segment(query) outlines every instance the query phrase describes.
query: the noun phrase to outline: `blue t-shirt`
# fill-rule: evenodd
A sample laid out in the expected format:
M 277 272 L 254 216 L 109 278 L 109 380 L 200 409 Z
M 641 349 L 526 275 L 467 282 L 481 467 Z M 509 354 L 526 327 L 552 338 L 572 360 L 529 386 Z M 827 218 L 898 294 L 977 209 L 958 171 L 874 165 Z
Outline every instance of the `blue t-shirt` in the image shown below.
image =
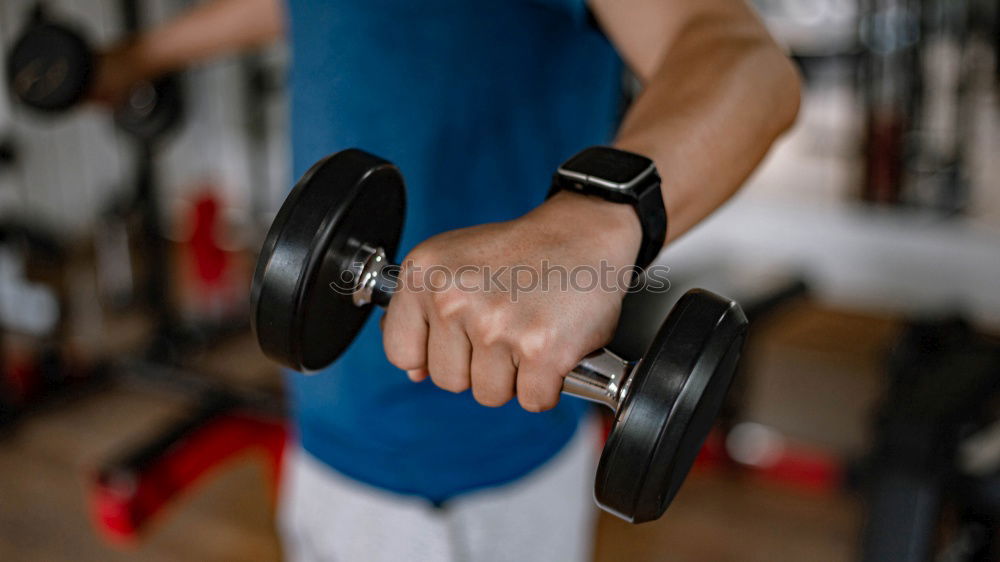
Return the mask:
M 324 155 L 353 146 L 366 150 L 398 164 L 406 180 L 408 205 L 400 259 L 418 242 L 443 231 L 520 216 L 543 201 L 554 169 L 581 148 L 608 142 L 615 128 L 620 97 L 621 60 L 589 18 L 583 0 L 290 0 L 289 25 L 293 56 L 291 91 L 293 164 L 296 178 Z M 457 395 L 438 389 L 429 380 L 416 385 L 385 359 L 377 319 L 373 317 L 347 352 L 332 367 L 312 376 L 288 373 L 294 415 L 302 445 L 311 454 L 347 476 L 381 488 L 440 501 L 470 490 L 508 482 L 524 475 L 556 454 L 572 435 L 586 406 L 582 401 L 563 398 L 557 408 L 540 414 L 524 412 L 515 401 L 495 410 L 478 405 L 469 392 Z

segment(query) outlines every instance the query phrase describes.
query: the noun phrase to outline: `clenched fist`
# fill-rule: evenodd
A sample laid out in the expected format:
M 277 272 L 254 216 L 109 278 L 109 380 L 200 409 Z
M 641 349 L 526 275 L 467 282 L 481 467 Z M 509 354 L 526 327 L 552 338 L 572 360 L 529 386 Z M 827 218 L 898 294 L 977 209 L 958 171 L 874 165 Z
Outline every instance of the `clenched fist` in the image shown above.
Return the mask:
M 401 281 L 383 320 L 383 341 L 388 360 L 418 382 L 429 376 L 437 386 L 456 393 L 471 388 L 476 401 L 487 406 L 501 406 L 516 395 L 523 408 L 536 413 L 556 406 L 564 376 L 586 355 L 611 340 L 642 236 L 637 216 L 631 207 L 564 191 L 521 218 L 448 232 L 431 238 L 416 247 L 402 262 Z

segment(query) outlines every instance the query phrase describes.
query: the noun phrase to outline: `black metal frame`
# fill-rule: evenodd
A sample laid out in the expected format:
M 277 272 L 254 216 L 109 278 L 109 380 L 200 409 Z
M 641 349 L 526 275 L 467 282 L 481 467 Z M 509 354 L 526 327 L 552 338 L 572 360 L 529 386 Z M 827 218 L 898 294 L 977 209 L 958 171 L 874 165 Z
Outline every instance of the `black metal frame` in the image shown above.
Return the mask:
M 959 447 L 963 439 L 992 420 L 1000 390 L 1000 345 L 983 337 L 960 319 L 910 322 L 891 355 L 888 366 L 889 389 L 877 412 L 874 445 L 861 470 L 862 493 L 867 507 L 859 558 L 864 561 L 925 562 L 933 559 L 950 543 L 950 559 L 981 562 L 1000 560 L 1000 544 L 997 540 L 1000 529 L 1000 472 L 985 477 L 966 474 L 959 463 Z M 954 513 L 954 526 L 948 526 L 949 513 Z

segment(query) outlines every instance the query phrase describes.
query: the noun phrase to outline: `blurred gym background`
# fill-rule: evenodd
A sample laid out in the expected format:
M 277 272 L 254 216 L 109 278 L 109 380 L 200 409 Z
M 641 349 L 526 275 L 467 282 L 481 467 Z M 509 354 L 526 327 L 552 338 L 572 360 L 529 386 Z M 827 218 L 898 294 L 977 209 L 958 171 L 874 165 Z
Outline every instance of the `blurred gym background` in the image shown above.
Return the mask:
M 745 360 L 722 419 L 671 510 L 660 521 L 635 528 L 603 514 L 595 540 L 597 560 L 888 560 L 886 552 L 909 553 L 893 560 L 1000 561 L 1000 403 L 1000 104 L 1000 7 L 992 0 L 757 0 L 760 14 L 799 64 L 807 85 L 799 120 L 736 199 L 662 255 L 676 292 L 629 297 L 614 348 L 633 356 L 685 286 L 705 286 L 742 301 L 754 322 Z M 276 469 L 286 432 L 279 371 L 260 354 L 248 331 L 247 302 L 250 271 L 265 231 L 289 185 L 284 84 L 287 52 L 279 47 L 199 66 L 135 92 L 119 113 L 84 105 L 60 113 L 39 113 L 15 101 L 6 78 L 0 88 L 0 560 L 275 560 L 281 555 L 272 521 Z M 24 30 L 45 18 L 71 26 L 97 47 L 177 13 L 190 3 L 183 0 L 50 0 L 4 0 L 0 5 L 0 61 Z

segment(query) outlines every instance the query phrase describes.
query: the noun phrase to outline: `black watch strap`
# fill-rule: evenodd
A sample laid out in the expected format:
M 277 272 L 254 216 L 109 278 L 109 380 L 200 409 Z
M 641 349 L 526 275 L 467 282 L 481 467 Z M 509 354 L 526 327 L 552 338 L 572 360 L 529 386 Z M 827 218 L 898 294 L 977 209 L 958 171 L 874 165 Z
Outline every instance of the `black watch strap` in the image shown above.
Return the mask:
M 566 161 L 555 173 L 548 197 L 562 190 L 566 190 L 599 197 L 610 201 L 631 205 L 635 210 L 640 221 L 643 234 L 642 241 L 636 261 L 636 266 L 645 267 L 652 263 L 661 250 L 666 239 L 667 219 L 660 186 L 661 180 L 652 160 L 638 154 L 607 147 L 598 146 L 586 149 Z

